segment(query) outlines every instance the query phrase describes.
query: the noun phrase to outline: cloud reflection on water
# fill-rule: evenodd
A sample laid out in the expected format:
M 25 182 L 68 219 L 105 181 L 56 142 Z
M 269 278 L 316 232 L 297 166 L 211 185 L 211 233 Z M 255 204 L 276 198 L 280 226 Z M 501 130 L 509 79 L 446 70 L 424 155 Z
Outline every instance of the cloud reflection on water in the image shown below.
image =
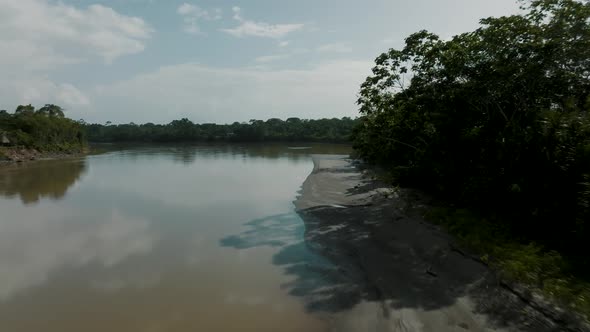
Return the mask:
M 137 217 L 131 217 L 114 210 L 101 219 L 88 221 L 88 217 L 47 206 L 41 209 L 20 209 L 18 215 L 4 214 L 0 224 L 0 299 L 5 300 L 25 289 L 42 284 L 55 272 L 66 267 L 76 267 L 91 263 L 98 263 L 106 267 L 110 267 L 120 263 L 130 256 L 150 253 L 157 239 L 150 233 L 148 221 Z

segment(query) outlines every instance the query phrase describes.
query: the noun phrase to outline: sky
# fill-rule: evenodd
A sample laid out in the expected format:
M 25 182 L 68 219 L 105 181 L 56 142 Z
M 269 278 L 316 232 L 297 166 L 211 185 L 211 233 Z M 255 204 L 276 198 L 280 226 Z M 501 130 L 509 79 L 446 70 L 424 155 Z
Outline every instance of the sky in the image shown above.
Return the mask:
M 374 58 L 390 48 L 400 48 L 408 34 L 425 29 L 445 38 L 477 28 L 479 18 L 515 14 L 518 10 L 517 0 L 288 0 L 112 0 L 99 2 L 84 0 L 0 0 L 0 108 L 12 111 L 20 104 L 32 104 L 38 107 L 48 103 L 64 106 L 68 117 L 94 123 L 147 123 L 165 123 L 185 117 L 195 122 L 231 123 L 258 119 L 298 117 L 303 118 L 357 117 L 358 109 L 355 103 L 360 85 L 370 73 Z

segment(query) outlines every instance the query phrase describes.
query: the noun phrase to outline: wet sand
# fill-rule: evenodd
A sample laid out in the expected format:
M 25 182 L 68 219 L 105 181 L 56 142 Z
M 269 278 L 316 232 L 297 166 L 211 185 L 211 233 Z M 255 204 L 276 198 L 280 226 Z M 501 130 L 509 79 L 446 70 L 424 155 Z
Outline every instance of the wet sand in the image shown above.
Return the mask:
M 314 169 L 303 185 L 300 197 L 295 202 L 297 211 L 305 223 L 305 242 L 313 251 L 327 258 L 338 269 L 325 276 L 332 281 L 329 285 L 308 294 L 306 299 L 309 308 L 321 313 L 329 323 L 331 331 L 353 332 L 360 331 L 437 331 L 585 331 L 582 327 L 567 324 L 565 314 L 539 306 L 504 284 L 500 283 L 486 266 L 456 248 L 451 237 L 436 227 L 424 221 L 418 213 L 408 213 L 408 204 L 419 207 L 429 203 L 424 196 L 410 190 L 393 189 L 368 178 L 344 156 L 325 156 L 314 156 Z

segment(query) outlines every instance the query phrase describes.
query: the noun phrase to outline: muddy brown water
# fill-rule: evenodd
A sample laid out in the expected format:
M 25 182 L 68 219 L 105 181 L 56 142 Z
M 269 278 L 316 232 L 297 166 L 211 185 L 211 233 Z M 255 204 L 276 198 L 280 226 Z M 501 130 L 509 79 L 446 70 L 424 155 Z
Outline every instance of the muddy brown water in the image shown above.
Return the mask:
M 293 202 L 301 185 L 313 168 L 311 153 L 348 154 L 351 148 L 339 145 L 304 145 L 311 148 L 299 149 L 281 145 L 235 145 L 108 147 L 105 153 L 77 159 L 42 161 L 0 167 L 0 331 L 22 332 L 139 331 L 325 331 L 329 323 L 306 307 L 303 295 L 308 284 L 322 279 L 313 277 L 324 262 L 308 250 L 303 243 L 304 224 L 294 210 Z

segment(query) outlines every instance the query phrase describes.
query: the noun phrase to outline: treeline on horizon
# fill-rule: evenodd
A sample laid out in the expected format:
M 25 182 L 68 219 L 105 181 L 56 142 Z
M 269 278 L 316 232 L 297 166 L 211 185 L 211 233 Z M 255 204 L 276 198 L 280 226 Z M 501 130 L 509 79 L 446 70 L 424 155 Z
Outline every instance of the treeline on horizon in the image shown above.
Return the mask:
M 540 258 L 550 261 L 552 249 L 573 259 L 574 263 L 565 267 L 554 264 L 539 265 L 522 274 L 526 277 L 537 275 L 549 276 L 557 269 L 575 270 L 590 280 L 590 101 L 590 3 L 586 1 L 564 0 L 537 0 L 523 2 L 523 14 L 504 17 L 482 19 L 479 29 L 444 40 L 426 30 L 409 35 L 402 49 L 391 49 L 377 57 L 371 74 L 362 85 L 358 102 L 361 114 L 360 123 L 353 135 L 353 145 L 359 155 L 366 160 L 387 167 L 401 184 L 420 187 L 457 206 L 476 210 L 488 224 L 494 224 L 493 229 L 509 233 L 524 243 L 534 243 L 541 246 Z M 552 279 L 555 292 L 566 283 L 559 279 Z M 582 301 L 590 311 L 590 299 L 579 296 Z
M 327 119 L 302 119 L 293 117 L 286 120 L 275 118 L 265 120 L 252 120 L 243 123 L 235 122 L 231 124 L 215 124 L 211 123 L 197 124 L 185 118 L 173 121 L 168 124 L 155 124 L 151 123 L 141 124 L 112 124 L 108 122 L 104 124 L 86 124 L 85 129 L 89 142 L 155 142 L 159 143 L 172 142 L 199 142 L 216 141 L 239 142 L 288 141 L 323 142 L 343 143 L 350 142 L 351 132 L 359 121 L 348 117 Z
M 0 145 L 19 147 L 30 149 L 35 149 L 44 152 L 80 152 L 86 147 L 86 141 L 83 126 L 78 122 L 65 117 L 63 108 L 53 104 L 47 104 L 36 110 L 35 107 L 30 105 L 18 105 L 12 114 L 6 110 L 0 110 Z

